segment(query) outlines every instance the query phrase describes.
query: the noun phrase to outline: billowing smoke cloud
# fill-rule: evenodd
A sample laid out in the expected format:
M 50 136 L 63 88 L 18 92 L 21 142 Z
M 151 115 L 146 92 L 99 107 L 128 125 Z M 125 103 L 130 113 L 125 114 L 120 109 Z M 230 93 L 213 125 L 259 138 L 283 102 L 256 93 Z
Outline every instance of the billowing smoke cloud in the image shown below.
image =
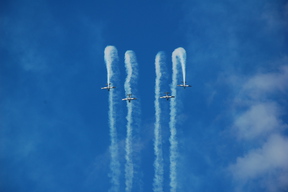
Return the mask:
M 177 190 L 177 170 L 178 148 L 178 143 L 176 135 L 177 135 L 176 123 L 177 107 L 177 99 L 172 99 L 171 98 L 170 105 L 170 120 L 169 124 L 170 130 L 170 161 L 170 182 L 171 192 L 176 192 Z M 173 72 L 172 77 L 171 91 L 171 95 L 175 96 L 177 98 L 177 89 L 176 91 L 178 76 L 178 72 L 179 64 L 181 64 L 181 66 L 185 68 L 186 53 L 184 49 L 182 48 L 178 48 L 173 51 L 172 56 L 172 68 Z M 183 77 L 184 83 L 185 81 L 185 74 L 184 72 Z M 182 68 L 182 72 L 186 70 Z
M 288 86 L 287 82 L 288 78 L 288 66 L 281 66 L 278 72 L 263 74 L 259 74 L 251 78 L 245 82 L 235 102 L 236 106 L 238 105 L 242 108 L 242 112 L 235 117 L 233 129 L 240 141 L 245 141 L 245 143 L 256 143 L 258 147 L 248 149 L 247 153 L 237 158 L 234 164 L 230 165 L 229 168 L 233 177 L 238 184 L 238 190 L 248 191 L 245 189 L 251 187 L 252 183 L 263 191 L 275 192 L 287 190 L 288 186 L 288 138 L 283 134 L 288 127 L 287 120 L 284 119 L 285 111 L 281 105 L 282 97 L 287 98 L 287 94 Z M 243 112 L 243 107 L 247 108 Z
M 120 181 L 119 182 L 120 176 L 120 167 L 118 149 L 117 133 L 115 119 L 116 119 L 115 114 L 115 108 L 116 96 L 114 92 L 114 90 L 110 90 L 109 93 L 109 109 L 108 113 L 109 119 L 110 134 L 110 138 L 111 142 L 110 147 L 111 158 L 110 167 L 111 184 L 112 184 L 110 191 L 115 192 L 119 191 Z M 118 78 L 117 77 L 118 73 L 113 66 L 117 64 L 118 62 L 118 54 L 117 49 L 113 46 L 107 46 L 105 49 L 104 54 L 104 58 L 106 63 L 107 71 L 107 79 L 108 87 L 111 82 Z
M 159 100 L 160 95 L 161 79 L 163 71 L 164 70 L 162 66 L 165 65 L 165 56 L 163 52 L 159 52 L 156 56 L 155 61 L 155 70 L 156 74 L 155 85 L 155 99 L 154 103 L 155 109 L 155 118 L 154 139 L 154 147 L 155 159 L 154 164 L 155 170 L 155 174 L 153 186 L 154 192 L 162 192 L 163 190 L 163 174 L 164 170 L 163 163 L 162 139 L 161 130 L 161 119 L 160 121 L 161 114 L 161 110 Z
M 135 101 L 130 101 L 132 102 L 127 102 L 127 110 L 128 110 L 126 118 L 127 120 L 127 128 L 126 145 L 125 149 L 126 151 L 125 160 L 126 158 L 125 173 L 125 180 L 126 190 L 124 191 L 128 192 L 132 191 L 133 182 L 134 174 L 134 170 L 135 168 L 133 160 L 133 126 L 137 125 L 137 122 L 133 122 L 133 120 L 137 121 L 137 116 L 135 119 L 134 116 L 134 111 L 138 109 L 136 104 L 135 106 Z M 125 64 L 127 75 L 124 85 L 124 87 L 126 95 L 134 93 L 137 93 L 136 86 L 138 75 L 138 64 L 136 60 L 136 57 L 134 52 L 130 50 L 129 50 L 125 52 Z M 133 88 L 133 93 L 132 90 L 132 86 Z

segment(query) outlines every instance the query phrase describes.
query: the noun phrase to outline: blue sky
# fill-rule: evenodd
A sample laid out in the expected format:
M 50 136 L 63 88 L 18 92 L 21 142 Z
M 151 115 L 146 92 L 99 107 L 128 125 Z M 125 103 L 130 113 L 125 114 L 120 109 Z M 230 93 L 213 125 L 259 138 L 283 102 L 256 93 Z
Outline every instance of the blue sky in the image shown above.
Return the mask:
M 137 134 L 135 165 L 136 169 L 133 191 L 153 191 L 154 168 L 153 163 L 155 158 L 153 147 L 155 112 L 154 106 L 155 66 L 155 56 L 160 51 L 165 52 L 167 72 L 162 92 L 168 90 L 172 80 L 172 66 L 171 55 L 176 48 L 183 47 L 187 53 L 186 75 L 187 83 L 194 87 L 185 89 L 178 88 L 177 138 L 179 143 L 179 155 L 177 173 L 178 191 L 236 191 L 264 191 L 271 192 L 288 191 L 288 134 L 287 130 L 288 56 L 287 36 L 288 32 L 288 3 L 283 0 L 217 1 L 211 0 L 157 1 L 45 1 L 15 1 L 1 1 L 0 17 L 0 190 L 5 192 L 44 191 L 107 191 L 111 188 L 109 164 L 111 160 L 109 150 L 110 143 L 108 117 L 108 92 L 100 89 L 107 81 L 106 67 L 104 60 L 104 50 L 107 45 L 113 45 L 117 48 L 119 57 L 119 80 L 116 84 L 119 101 L 117 105 L 117 122 L 119 157 L 121 168 L 120 191 L 124 191 L 125 185 L 124 168 L 125 162 L 126 112 L 126 103 L 119 100 L 125 96 L 124 83 L 126 77 L 124 54 L 127 50 L 134 50 L 139 67 L 137 102 L 141 110 L 138 117 L 142 123 Z M 169 102 L 161 101 L 162 115 L 164 171 L 163 191 L 169 191 Z

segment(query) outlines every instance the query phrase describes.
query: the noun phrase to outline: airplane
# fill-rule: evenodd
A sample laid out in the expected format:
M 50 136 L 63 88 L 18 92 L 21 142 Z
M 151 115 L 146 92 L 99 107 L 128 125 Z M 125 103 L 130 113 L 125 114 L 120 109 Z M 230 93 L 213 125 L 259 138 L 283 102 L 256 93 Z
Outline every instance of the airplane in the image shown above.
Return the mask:
M 106 90 L 111 91 L 109 90 L 117 87 L 111 86 L 110 87 L 111 83 L 110 82 L 109 84 L 108 82 L 107 87 L 103 87 L 100 89 L 108 89 Z
M 167 101 L 171 98 L 175 98 L 175 96 L 171 96 L 170 97 L 169 92 L 165 92 L 166 95 L 164 96 L 159 97 L 162 98 L 163 98 L 167 100 Z
M 187 87 L 193 87 L 191 85 L 187 85 L 186 82 L 184 82 L 182 81 L 183 84 L 182 84 L 176 86 L 183 87 L 185 89 Z
M 125 102 L 125 100 L 129 102 L 131 102 L 131 100 L 136 100 L 137 98 L 130 97 L 133 95 L 131 94 L 126 95 L 129 97 L 121 99 L 124 100 Z

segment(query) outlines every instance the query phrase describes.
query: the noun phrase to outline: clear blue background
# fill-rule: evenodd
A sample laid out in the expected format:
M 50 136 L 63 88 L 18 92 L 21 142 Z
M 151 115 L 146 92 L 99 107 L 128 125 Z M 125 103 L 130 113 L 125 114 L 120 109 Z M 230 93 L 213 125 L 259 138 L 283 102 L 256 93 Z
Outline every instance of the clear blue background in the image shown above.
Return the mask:
M 138 179 L 140 186 L 132 191 L 152 191 L 154 172 L 153 163 L 154 159 L 153 142 L 154 107 L 155 57 L 158 51 L 165 51 L 167 58 L 167 90 L 171 81 L 171 56 L 174 49 L 181 46 L 187 51 L 187 82 L 192 88 L 178 89 L 180 102 L 178 118 L 179 166 L 178 173 L 179 191 L 279 191 L 288 191 L 288 165 L 284 163 L 270 167 L 257 174 L 237 177 L 237 158 L 246 157 L 252 151 L 264 149 L 271 133 L 279 135 L 287 142 L 287 82 L 277 80 L 278 74 L 286 80 L 288 73 L 282 72 L 282 67 L 287 65 L 288 3 L 283 0 L 249 0 L 237 1 L 219 0 L 115 1 L 80 1 L 52 0 L 26 1 L 14 0 L 0 2 L 0 191 L 6 192 L 97 191 L 108 191 L 110 187 L 109 170 L 110 155 L 108 149 L 110 143 L 108 121 L 108 93 L 100 89 L 106 82 L 106 67 L 104 61 L 104 50 L 107 45 L 113 45 L 118 49 L 119 57 L 120 80 L 116 85 L 124 98 L 123 84 L 125 79 L 124 54 L 126 50 L 133 50 L 136 54 L 139 65 L 139 85 L 138 90 L 142 108 L 139 150 L 140 157 Z M 247 112 L 252 105 L 251 101 L 272 102 L 277 105 L 280 114 L 272 114 L 281 125 L 279 131 L 266 133 L 262 136 L 247 141 L 239 136 L 235 124 L 239 116 Z M 272 74 L 272 89 L 259 91 L 263 97 L 259 98 L 245 99 L 252 95 L 243 89 L 249 80 L 260 74 Z M 168 102 L 163 101 L 163 146 L 165 166 L 164 189 L 169 192 L 169 158 Z M 121 102 L 119 112 L 121 117 L 117 124 L 118 126 L 122 176 L 120 189 L 124 190 L 124 151 L 126 104 Z M 251 119 L 257 123 L 262 119 Z M 256 91 L 260 84 L 255 84 Z

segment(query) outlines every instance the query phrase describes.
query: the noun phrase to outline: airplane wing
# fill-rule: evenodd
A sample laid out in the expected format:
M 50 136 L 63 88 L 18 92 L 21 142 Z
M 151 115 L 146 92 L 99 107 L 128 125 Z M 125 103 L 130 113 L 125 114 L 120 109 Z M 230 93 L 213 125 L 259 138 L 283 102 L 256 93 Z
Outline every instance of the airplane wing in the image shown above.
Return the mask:
M 132 98 L 128 97 L 130 98 L 124 98 L 121 100 L 126 101 L 130 102 L 132 100 L 136 100 L 138 98 Z
M 177 86 L 185 88 L 188 87 L 193 87 L 191 85 L 183 84 L 179 84 L 181 85 L 177 85 Z

